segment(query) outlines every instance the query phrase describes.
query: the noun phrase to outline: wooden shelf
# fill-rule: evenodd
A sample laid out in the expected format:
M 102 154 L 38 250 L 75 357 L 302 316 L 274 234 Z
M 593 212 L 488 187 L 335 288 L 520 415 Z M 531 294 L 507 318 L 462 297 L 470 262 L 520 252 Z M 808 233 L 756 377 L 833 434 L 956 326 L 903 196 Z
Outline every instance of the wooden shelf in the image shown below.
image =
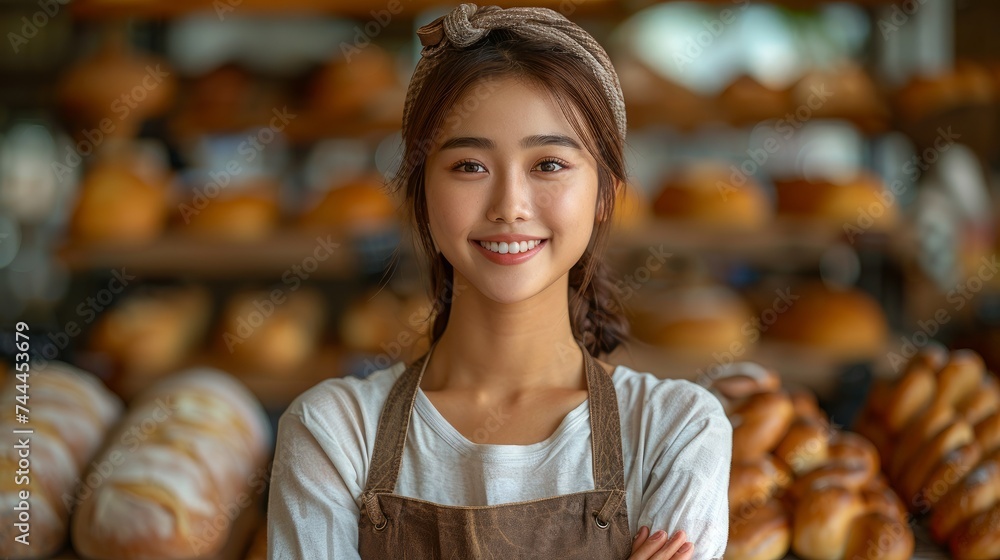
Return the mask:
M 839 244 L 850 244 L 839 227 L 780 218 L 757 230 L 729 230 L 676 220 L 654 218 L 642 227 L 615 231 L 610 242 L 614 250 L 643 248 L 663 246 L 664 250 L 686 254 L 720 256 L 756 262 L 772 262 L 780 260 L 787 264 L 815 263 L 829 248 Z M 891 255 L 900 256 L 911 253 L 910 232 L 903 227 L 891 232 L 867 232 L 856 239 L 854 246 L 879 247 Z
M 124 268 L 130 273 L 142 275 L 170 275 L 193 274 L 206 277 L 265 276 L 279 278 L 287 271 L 315 262 L 318 267 L 313 271 L 302 272 L 310 278 L 346 278 L 358 272 L 359 247 L 364 241 L 377 237 L 357 236 L 332 231 L 328 233 L 282 232 L 258 241 L 243 242 L 205 239 L 173 233 L 169 233 L 150 243 L 142 245 L 92 245 L 70 242 L 58 251 L 58 256 L 71 271 L 79 271 Z M 318 239 L 339 244 L 333 251 L 326 250 Z M 328 256 L 323 261 L 313 258 L 316 251 Z

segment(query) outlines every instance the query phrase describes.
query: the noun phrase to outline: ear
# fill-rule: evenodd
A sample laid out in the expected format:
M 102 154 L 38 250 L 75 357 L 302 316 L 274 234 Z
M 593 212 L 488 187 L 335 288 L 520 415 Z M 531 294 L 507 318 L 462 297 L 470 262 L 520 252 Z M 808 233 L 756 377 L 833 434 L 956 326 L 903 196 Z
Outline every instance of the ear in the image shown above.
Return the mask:
M 597 202 L 595 223 L 600 223 L 612 219 L 612 208 L 608 208 L 603 198 L 599 195 Z M 617 201 L 622 194 L 623 184 L 616 179 L 612 187 L 614 199 Z

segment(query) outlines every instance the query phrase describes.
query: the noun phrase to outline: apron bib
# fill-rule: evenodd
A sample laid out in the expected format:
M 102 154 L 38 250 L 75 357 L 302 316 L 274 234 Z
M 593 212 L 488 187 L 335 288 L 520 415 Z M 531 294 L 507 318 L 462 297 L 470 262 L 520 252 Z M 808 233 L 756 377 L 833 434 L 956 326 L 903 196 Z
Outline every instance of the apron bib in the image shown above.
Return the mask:
M 363 514 L 359 521 L 359 553 L 364 560 L 407 559 L 466 559 L 593 558 L 599 560 L 626 560 L 631 554 L 631 540 L 624 486 L 624 472 L 617 398 L 611 378 L 582 347 L 586 372 L 592 439 L 594 490 L 526 501 L 484 506 L 457 506 L 443 505 L 394 494 L 410 418 L 418 388 L 433 347 L 412 364 L 394 383 L 381 413 L 366 488 L 361 498 Z

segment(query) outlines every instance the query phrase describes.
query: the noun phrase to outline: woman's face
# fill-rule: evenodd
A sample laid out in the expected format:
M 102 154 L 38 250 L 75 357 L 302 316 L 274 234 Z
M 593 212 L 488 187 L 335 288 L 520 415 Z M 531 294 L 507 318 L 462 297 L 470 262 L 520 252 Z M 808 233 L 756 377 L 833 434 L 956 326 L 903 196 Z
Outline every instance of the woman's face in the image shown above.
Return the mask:
M 430 230 L 438 248 L 462 277 L 487 298 L 504 304 L 529 299 L 562 278 L 584 253 L 594 227 L 598 188 L 597 165 L 553 98 L 537 86 L 515 78 L 497 78 L 472 88 L 443 120 L 441 140 L 427 158 L 425 181 Z

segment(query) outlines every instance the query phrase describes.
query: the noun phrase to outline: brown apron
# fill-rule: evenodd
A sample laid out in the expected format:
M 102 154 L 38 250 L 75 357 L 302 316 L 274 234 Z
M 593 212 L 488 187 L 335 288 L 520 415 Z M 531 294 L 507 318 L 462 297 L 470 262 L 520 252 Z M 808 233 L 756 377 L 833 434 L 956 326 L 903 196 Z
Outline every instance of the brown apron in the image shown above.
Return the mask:
M 611 376 L 581 347 L 585 361 L 592 435 L 593 474 L 597 489 L 533 500 L 485 506 L 449 506 L 394 494 L 412 408 L 432 348 L 403 372 L 392 388 L 380 417 L 366 489 L 361 498 L 364 512 L 359 521 L 359 553 L 365 560 L 454 558 L 458 559 L 589 558 L 600 560 L 626 560 L 631 554 L 631 535 L 628 522 L 618 404 Z

